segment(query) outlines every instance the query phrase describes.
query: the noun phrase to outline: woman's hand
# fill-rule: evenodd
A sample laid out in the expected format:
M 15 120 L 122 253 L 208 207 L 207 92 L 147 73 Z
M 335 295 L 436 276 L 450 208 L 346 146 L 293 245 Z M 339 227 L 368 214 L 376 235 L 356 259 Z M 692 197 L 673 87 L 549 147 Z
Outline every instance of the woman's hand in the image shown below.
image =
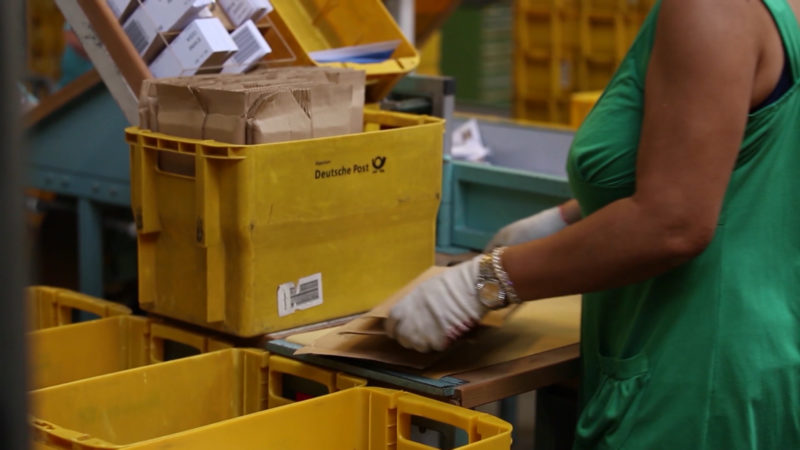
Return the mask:
M 544 210 L 529 217 L 518 220 L 500 229 L 484 248 L 484 252 L 489 252 L 498 247 L 515 245 L 549 236 L 566 227 L 570 222 L 568 218 L 573 218 L 575 222 L 581 216 L 576 201 L 572 200 L 562 205 Z
M 480 255 L 472 259 L 450 268 L 441 274 L 422 283 L 393 307 L 385 323 L 385 327 L 389 336 L 395 339 L 404 347 L 416 350 L 420 352 L 441 351 L 448 347 L 451 342 L 474 327 L 488 310 L 478 299 L 475 286 L 478 276 L 480 258 L 484 255 Z

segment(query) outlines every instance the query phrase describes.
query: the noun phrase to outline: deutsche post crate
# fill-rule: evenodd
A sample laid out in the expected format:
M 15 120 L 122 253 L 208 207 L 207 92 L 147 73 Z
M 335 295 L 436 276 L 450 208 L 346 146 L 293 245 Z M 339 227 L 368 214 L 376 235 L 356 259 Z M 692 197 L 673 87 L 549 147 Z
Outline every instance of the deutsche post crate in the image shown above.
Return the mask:
M 44 286 L 29 286 L 26 291 L 30 317 L 29 330 L 35 330 L 69 324 L 73 322 L 73 312 L 78 311 L 88 313 L 101 318 L 120 315 L 130 315 L 132 310 L 121 304 L 94 297 L 67 289 Z
M 283 364 L 287 359 L 256 349 L 229 349 L 138 368 L 59 385 L 30 392 L 32 434 L 36 445 L 43 448 L 84 450 L 102 448 L 110 449 L 127 447 L 133 444 L 237 417 L 292 402 L 294 398 L 283 398 L 282 385 L 270 382 L 280 376 L 293 376 L 321 385 L 329 392 L 365 384 L 365 380 L 293 361 Z M 309 432 L 304 434 L 318 435 L 317 431 Z M 282 399 L 277 404 L 272 398 Z
M 274 448 L 284 450 L 328 449 L 333 450 L 363 450 L 385 448 L 410 449 L 431 448 L 411 440 L 411 425 L 413 417 L 420 417 L 446 424 L 464 431 L 469 443 L 457 448 L 465 450 L 498 450 L 509 449 L 511 445 L 511 424 L 490 415 L 408 393 L 382 388 L 358 387 L 292 405 L 214 424 L 137 445 L 131 448 L 148 450 L 181 448 L 204 449 L 235 448 L 240 449 Z M 315 431 L 308 432 L 310 425 Z
M 174 343 L 189 347 L 199 354 L 230 347 L 228 343 L 196 332 L 192 332 L 142 317 L 123 315 L 64 326 L 33 331 L 28 334 L 29 355 L 28 360 L 31 374 L 30 389 L 37 389 L 165 361 L 165 348 Z
M 240 336 L 253 336 L 369 310 L 434 263 L 435 223 L 441 188 L 443 119 L 366 109 L 364 133 L 261 145 L 235 146 L 209 141 L 183 139 L 130 127 L 125 134 L 131 149 L 132 207 L 138 229 L 139 299 L 142 308 L 151 312 Z

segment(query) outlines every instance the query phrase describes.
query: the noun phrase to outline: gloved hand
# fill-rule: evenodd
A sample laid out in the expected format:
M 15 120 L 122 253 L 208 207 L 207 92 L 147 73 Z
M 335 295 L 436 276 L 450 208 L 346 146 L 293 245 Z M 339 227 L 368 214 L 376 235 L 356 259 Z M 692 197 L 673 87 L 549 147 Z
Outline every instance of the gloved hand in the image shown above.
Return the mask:
M 493 237 L 486 246 L 484 250 L 487 254 L 495 248 L 503 246 L 510 246 L 519 244 L 551 235 L 559 231 L 567 226 L 561 214 L 560 208 L 557 206 L 542 211 L 532 216 L 515 221 L 499 230 Z
M 385 327 L 389 336 L 395 339 L 404 347 L 414 349 L 423 353 L 433 350 L 442 351 L 454 340 L 474 327 L 488 310 L 479 300 L 475 290 L 475 286 L 479 272 L 479 262 L 482 254 L 472 259 L 452 267 L 439 275 L 423 282 L 394 306 L 385 322 Z

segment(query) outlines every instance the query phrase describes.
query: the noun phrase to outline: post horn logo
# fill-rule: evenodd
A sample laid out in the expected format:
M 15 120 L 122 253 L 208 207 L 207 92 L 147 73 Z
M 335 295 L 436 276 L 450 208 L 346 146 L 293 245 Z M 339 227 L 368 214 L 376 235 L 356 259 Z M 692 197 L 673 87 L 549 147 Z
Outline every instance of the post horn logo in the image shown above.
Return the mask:
M 373 158 L 371 162 L 374 169 L 373 173 L 384 172 L 383 168 L 386 162 L 386 157 L 384 156 L 377 156 Z

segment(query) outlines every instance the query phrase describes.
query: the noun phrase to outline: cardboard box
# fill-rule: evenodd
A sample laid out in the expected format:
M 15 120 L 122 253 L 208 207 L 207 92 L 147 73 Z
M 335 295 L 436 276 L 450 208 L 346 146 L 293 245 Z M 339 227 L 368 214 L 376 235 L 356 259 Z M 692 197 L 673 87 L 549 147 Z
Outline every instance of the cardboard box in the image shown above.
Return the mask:
M 358 133 L 362 131 L 364 72 L 345 69 L 313 68 L 283 68 L 254 72 L 244 75 L 202 75 L 189 78 L 176 78 L 148 81 L 143 87 L 140 100 L 140 124 L 152 130 L 187 138 L 210 139 L 237 145 L 275 142 Z M 359 108 L 357 120 L 354 120 L 354 108 Z M 361 92 L 356 96 L 358 101 L 354 101 L 354 92 Z
M 222 8 L 234 26 L 238 27 L 249 19 L 256 22 L 274 9 L 268 0 L 218 0 L 218 3 Z
M 202 11 L 212 4 L 213 0 L 181 0 L 177 1 L 157 0 L 148 0 L 137 8 L 124 23 L 123 28 L 134 47 L 142 57 L 145 62 L 150 63 L 165 48 L 172 37 L 176 36 L 178 31 L 183 29 Z
M 151 74 L 157 78 L 193 75 L 205 70 L 218 71 L 229 57 L 239 49 L 220 21 L 216 18 L 196 19 L 180 33 L 155 60 L 150 66 Z
M 139 4 L 139 0 L 106 0 L 106 2 L 116 18 L 121 21 L 124 21 L 134 10 Z
M 176 31 L 181 31 L 193 21 L 201 11 L 213 4 L 213 0 L 146 0 L 142 5 L 142 9 L 149 15 L 156 26 L 157 31 L 161 32 Z
M 163 83 L 156 85 L 157 102 L 155 105 L 157 130 L 162 133 L 189 138 L 203 139 L 203 124 L 206 116 L 205 111 L 193 89 L 185 85 Z
M 159 32 L 155 23 L 147 12 L 142 8 L 137 8 L 124 23 L 123 29 L 136 50 L 142 57 L 147 62 L 151 61 L 166 44 L 164 40 L 159 37 Z
M 248 20 L 230 34 L 239 49 L 226 63 L 222 71 L 224 73 L 242 73 L 246 71 L 259 61 L 272 50 L 252 20 Z

